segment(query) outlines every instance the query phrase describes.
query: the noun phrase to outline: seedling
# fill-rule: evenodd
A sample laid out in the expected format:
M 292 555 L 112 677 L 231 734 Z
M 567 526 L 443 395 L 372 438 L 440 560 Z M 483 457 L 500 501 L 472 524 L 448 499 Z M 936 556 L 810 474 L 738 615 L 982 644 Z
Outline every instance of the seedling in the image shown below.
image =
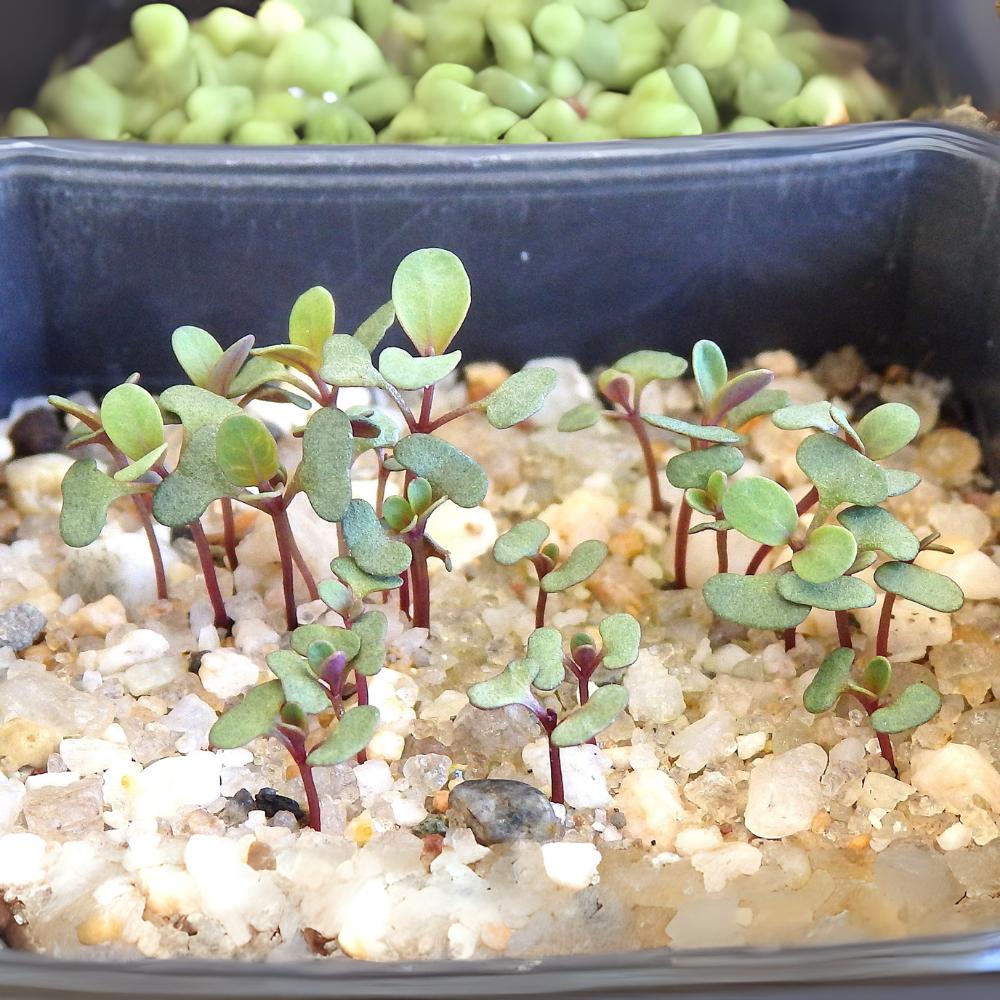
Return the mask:
M 598 647 L 590 635 L 582 633 L 574 637 L 566 653 L 563 649 L 562 640 L 558 630 L 548 627 L 536 629 L 528 639 L 526 658 L 509 663 L 502 673 L 469 689 L 468 696 L 473 705 L 484 710 L 520 705 L 535 715 L 548 739 L 552 802 L 564 803 L 564 785 L 560 752 L 563 748 L 588 743 L 612 724 L 627 704 L 627 693 L 621 683 L 624 670 L 638 658 L 640 638 L 639 623 L 629 614 L 615 614 L 604 619 L 599 628 L 602 644 Z M 579 705 L 560 721 L 558 710 L 543 705 L 539 697 L 554 692 L 565 681 L 567 669 L 577 682 Z M 589 685 L 600 667 L 605 673 L 604 682 L 591 693 Z
M 382 351 L 376 368 L 372 356 L 387 328 L 387 310 L 377 322 L 373 319 L 353 336 L 332 335 L 325 342 L 318 377 L 334 390 L 350 386 L 383 390 L 395 402 L 409 433 L 385 448 L 393 453 L 382 462 L 385 473 L 404 471 L 403 499 L 384 508 L 382 520 L 363 500 L 352 504 L 343 523 L 346 542 L 362 569 L 375 574 L 406 573 L 401 599 L 404 609 L 411 601 L 414 626 L 430 627 L 429 559 L 436 556 L 449 565 L 447 555 L 426 533 L 428 517 L 446 500 L 470 509 L 481 504 L 489 487 L 481 466 L 457 448 L 433 434 L 439 427 L 479 409 L 495 429 L 514 427 L 537 412 L 556 383 L 556 372 L 545 368 L 526 369 L 511 376 L 484 398 L 435 417 L 432 412 L 436 386 L 454 371 L 461 358 L 461 351 L 447 352 L 467 315 L 471 300 L 470 280 L 457 256 L 440 248 L 412 252 L 398 267 L 392 283 L 392 310 L 418 355 L 391 346 Z M 408 547 L 411 556 L 406 566 L 384 536 L 386 528 Z M 415 412 L 406 401 L 404 392 L 420 392 L 420 405 Z M 395 555 L 395 563 L 372 560 L 371 552 Z M 417 479 L 424 483 L 412 490 Z
M 493 547 L 494 558 L 500 565 L 511 566 L 523 560 L 532 564 L 537 576 L 539 587 L 535 608 L 535 629 L 545 626 L 546 605 L 549 594 L 563 592 L 586 581 L 601 566 L 608 554 L 607 544 L 596 540 L 587 540 L 577 545 L 561 564 L 559 547 L 553 543 L 546 543 L 550 529 L 542 520 L 534 519 L 517 524 L 498 538 Z
M 148 473 L 160 464 L 167 447 L 164 437 L 163 417 L 155 400 L 146 390 L 136 384 L 133 378 L 107 393 L 97 413 L 62 397 L 49 396 L 50 404 L 79 420 L 85 432 L 75 437 L 71 447 L 98 443 L 107 450 L 117 470 L 111 477 L 101 471 L 93 459 L 79 460 L 68 470 L 62 484 L 63 503 L 60 521 L 60 532 L 65 542 L 74 547 L 85 547 L 97 539 L 106 522 L 109 506 L 118 499 L 131 495 L 144 529 L 152 558 L 158 598 L 164 601 L 169 595 L 159 543 L 154 532 L 151 508 L 152 484 L 146 481 Z
M 896 768 L 890 735 L 914 728 L 927 722 L 937 714 L 941 707 L 941 696 L 926 684 L 916 683 L 908 686 L 892 700 L 887 698 L 892 676 L 892 664 L 883 656 L 877 656 L 869 662 L 859 681 L 854 680 L 852 670 L 855 658 L 854 649 L 838 648 L 828 655 L 803 695 L 803 705 L 811 714 L 821 714 L 833 709 L 844 694 L 852 695 L 864 708 L 877 735 L 882 755 L 895 774 Z

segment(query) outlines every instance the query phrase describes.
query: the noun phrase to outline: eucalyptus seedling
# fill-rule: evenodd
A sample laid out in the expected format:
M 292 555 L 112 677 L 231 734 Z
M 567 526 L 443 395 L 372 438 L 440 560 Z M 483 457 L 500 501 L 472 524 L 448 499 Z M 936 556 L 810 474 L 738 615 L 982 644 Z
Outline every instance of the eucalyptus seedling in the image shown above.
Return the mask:
M 471 289 L 467 273 L 456 255 L 440 248 L 414 251 L 400 263 L 392 283 L 392 311 L 417 354 L 390 346 L 380 353 L 377 368 L 372 357 L 388 326 L 386 313 L 351 336 L 334 334 L 325 341 L 318 377 L 334 390 L 347 386 L 382 390 L 395 402 L 409 433 L 391 444 L 392 457 L 385 459 L 385 469 L 405 473 L 401 501 L 382 510 L 382 519 L 368 506 L 352 505 L 342 526 L 352 555 L 367 572 L 387 573 L 386 564 L 368 562 L 366 553 L 354 550 L 356 541 L 365 546 L 387 526 L 410 550 L 410 562 L 394 572 L 406 572 L 401 601 L 404 606 L 412 599 L 412 620 L 417 627 L 430 627 L 429 558 L 438 557 L 448 564 L 447 555 L 426 533 L 428 517 L 446 500 L 468 509 L 484 501 L 488 485 L 485 473 L 473 459 L 433 433 L 441 426 L 479 409 L 494 428 L 505 429 L 522 422 L 538 411 L 556 383 L 556 372 L 546 368 L 527 369 L 513 375 L 482 399 L 437 416 L 432 413 L 436 387 L 456 369 L 462 352 L 448 351 L 471 305 Z M 419 392 L 419 406 L 414 410 L 403 396 L 408 392 Z M 376 548 L 386 551 L 383 538 Z M 416 480 L 425 481 L 412 492 Z
M 602 373 L 598 381 L 598 389 L 612 407 L 609 411 L 585 402 L 567 412 L 559 421 L 558 429 L 565 432 L 576 432 L 593 426 L 603 418 L 623 421 L 630 427 L 640 447 L 650 488 L 652 511 L 661 513 L 666 511 L 660 487 L 656 459 L 641 408 L 641 399 L 646 388 L 654 381 L 672 381 L 684 374 L 688 366 L 685 360 L 666 352 L 647 350 L 641 350 L 622 357 L 609 369 Z
M 58 396 L 48 397 L 51 405 L 79 420 L 84 432 L 76 436 L 71 447 L 100 443 L 108 452 L 117 469 L 110 477 L 101 471 L 93 459 L 78 460 L 67 472 L 62 484 L 63 501 L 60 522 L 60 532 L 64 541 L 74 547 L 84 547 L 95 541 L 106 523 L 109 507 L 115 500 L 128 496 L 132 497 L 146 536 L 153 564 L 158 598 L 164 601 L 168 596 L 167 583 L 159 544 L 154 531 L 151 509 L 151 494 L 154 487 L 147 475 L 160 464 L 167 447 L 162 413 L 154 398 L 144 389 L 131 380 L 107 393 L 98 413 Z
M 600 646 L 587 634 L 576 635 L 565 653 L 559 631 L 549 627 L 536 629 L 529 638 L 526 658 L 511 662 L 501 674 L 471 687 L 468 693 L 471 704 L 485 710 L 520 705 L 535 715 L 548 739 L 552 802 L 564 803 L 564 785 L 560 750 L 589 742 L 612 724 L 627 704 L 627 693 L 621 683 L 624 672 L 638 657 L 640 638 L 639 623 L 629 614 L 615 614 L 604 619 L 599 628 Z M 561 720 L 557 710 L 543 706 L 540 697 L 556 691 L 565 681 L 567 670 L 577 682 L 579 705 Z M 599 668 L 603 668 L 603 682 L 591 693 L 590 684 Z
M 607 557 L 608 549 L 606 544 L 597 540 L 587 540 L 577 545 L 567 557 L 560 562 L 560 551 L 556 543 L 546 543 L 550 530 L 543 520 L 534 519 L 517 524 L 499 537 L 493 547 L 494 560 L 501 565 L 512 566 L 523 560 L 531 564 L 537 576 L 539 587 L 535 607 L 535 628 L 542 628 L 545 624 L 546 605 L 549 594 L 563 592 L 584 582 L 595 573 Z
M 892 676 L 892 664 L 883 656 L 877 656 L 870 661 L 859 680 L 853 677 L 855 653 L 852 649 L 838 648 L 826 657 L 816 675 L 803 694 L 803 706 L 812 714 L 822 714 L 835 708 L 842 696 L 851 695 L 859 702 L 866 712 L 877 735 L 882 755 L 895 774 L 896 768 L 890 735 L 914 728 L 928 722 L 941 710 L 941 696 L 926 684 L 914 683 L 890 700 L 887 696 Z

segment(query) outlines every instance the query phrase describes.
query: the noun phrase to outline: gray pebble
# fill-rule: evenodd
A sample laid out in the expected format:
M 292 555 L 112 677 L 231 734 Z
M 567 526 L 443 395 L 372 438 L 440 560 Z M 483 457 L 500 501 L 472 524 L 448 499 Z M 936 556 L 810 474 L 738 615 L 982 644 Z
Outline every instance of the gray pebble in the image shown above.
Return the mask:
M 31 604 L 21 603 L 0 611 L 0 647 L 7 646 L 18 652 L 33 645 L 45 629 L 47 622 L 45 615 Z
M 547 842 L 560 838 L 562 831 L 551 804 L 542 792 L 527 783 L 504 779 L 466 780 L 451 790 L 449 798 L 449 812 L 452 818 L 471 829 L 477 841 L 485 846 L 514 841 L 528 841 Z

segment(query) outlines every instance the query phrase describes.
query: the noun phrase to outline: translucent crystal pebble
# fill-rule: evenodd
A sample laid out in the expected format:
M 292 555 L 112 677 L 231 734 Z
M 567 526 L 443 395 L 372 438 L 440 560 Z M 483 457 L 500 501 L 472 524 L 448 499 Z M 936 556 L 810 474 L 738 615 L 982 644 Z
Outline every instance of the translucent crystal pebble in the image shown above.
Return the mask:
M 972 746 L 989 755 L 995 767 L 1000 765 L 1000 703 L 994 701 L 988 704 L 979 706 L 964 713 L 957 721 L 953 736 L 955 742 Z
M 452 763 L 449 757 L 439 754 L 419 754 L 407 759 L 403 765 L 403 775 L 413 790 L 427 796 L 445 786 Z
M 994 641 L 957 641 L 945 646 L 935 647 L 930 654 L 930 662 L 938 682 L 940 692 L 944 695 L 953 694 L 962 695 L 970 706 L 978 706 L 984 702 L 993 685 L 1000 683 L 1000 649 Z
M 628 713 L 638 722 L 664 723 L 673 721 L 684 713 L 685 703 L 680 682 L 667 669 L 653 652 L 645 650 L 640 653 L 638 660 L 627 670 L 623 683 L 629 694 Z
M 756 836 L 771 839 L 786 837 L 808 829 L 814 816 L 822 808 L 823 798 L 820 779 L 827 766 L 827 753 L 817 744 L 805 744 L 790 751 L 760 760 L 751 772 L 745 818 L 747 828 Z
M 964 431 L 951 428 L 942 428 L 933 431 L 922 439 L 918 447 L 918 471 L 922 471 L 931 480 L 943 486 L 958 487 L 968 484 L 982 462 L 982 449 L 976 438 Z
M 114 709 L 112 703 L 101 697 L 77 690 L 56 676 L 40 671 L 23 673 L 0 682 L 0 719 L 25 718 L 63 736 L 100 735 L 114 719 Z
M 45 786 L 27 789 L 23 804 L 25 820 L 29 831 L 52 840 L 72 840 L 83 839 L 89 834 L 102 832 L 104 828 L 102 779 L 96 775 L 64 785 Z

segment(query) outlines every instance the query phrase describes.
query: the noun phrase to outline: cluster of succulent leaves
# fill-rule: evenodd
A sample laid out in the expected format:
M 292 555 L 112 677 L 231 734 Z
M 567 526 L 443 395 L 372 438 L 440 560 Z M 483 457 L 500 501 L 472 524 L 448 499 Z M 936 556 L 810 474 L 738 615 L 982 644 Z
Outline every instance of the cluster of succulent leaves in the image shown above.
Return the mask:
M 282 572 L 288 630 L 298 636 L 293 573 L 300 572 L 312 598 L 325 597 L 348 623 L 354 603 L 372 594 L 407 588 L 413 625 L 427 627 L 430 621 L 429 558 L 439 558 L 450 568 L 448 554 L 426 533 L 427 518 L 445 502 L 472 509 L 484 501 L 489 483 L 479 463 L 433 432 L 443 424 L 478 410 L 494 428 L 510 428 L 535 414 L 557 381 L 553 370 L 535 367 L 512 375 L 485 398 L 438 417 L 430 415 L 436 385 L 456 370 L 462 352 L 449 350 L 472 302 L 469 278 L 458 257 L 443 249 L 424 249 L 408 255 L 394 274 L 391 299 L 351 334 L 336 333 L 335 300 L 325 288 L 312 288 L 297 300 L 290 317 L 288 343 L 256 349 L 250 336 L 225 349 L 206 330 L 182 326 L 173 336 L 174 353 L 191 382 L 170 387 L 156 398 L 136 383 L 137 376 L 108 393 L 97 413 L 55 396 L 51 403 L 78 418 L 80 429 L 75 444 L 104 444 L 117 469 L 109 475 L 91 457 L 75 462 L 64 477 L 61 533 L 68 544 L 79 547 L 97 540 L 115 500 L 133 495 L 146 522 L 155 560 L 159 554 L 150 519 L 172 528 L 188 527 L 197 546 L 218 627 L 228 623 L 213 559 L 200 520 L 215 501 L 248 504 L 272 517 Z M 286 509 L 298 493 L 305 493 L 317 516 L 340 527 L 345 547 L 334 568 L 337 579 L 315 583 L 295 542 Z M 323 677 L 317 674 L 305 705 L 285 686 L 254 694 L 245 713 L 249 733 L 267 715 L 267 729 L 287 742 L 303 714 L 318 711 Z M 277 443 L 269 427 L 244 409 L 254 399 L 286 402 L 303 408 L 302 460 L 293 471 L 282 466 Z M 402 477 L 402 492 L 374 505 L 353 496 L 352 468 L 361 455 L 371 452 L 377 457 L 382 490 L 393 474 Z M 360 386 L 383 393 L 398 409 L 404 427 L 378 408 L 336 406 L 340 389 Z M 387 346 L 375 361 L 372 355 L 396 320 L 417 353 Z M 165 424 L 181 425 L 180 457 L 168 469 Z M 359 735 L 366 731 L 345 715 L 337 731 Z M 420 392 L 420 408 L 411 408 L 405 394 Z M 303 664 L 314 662 L 319 653 L 302 648 Z M 362 614 L 349 632 L 356 633 L 370 618 Z M 241 723 L 224 725 L 229 740 Z

